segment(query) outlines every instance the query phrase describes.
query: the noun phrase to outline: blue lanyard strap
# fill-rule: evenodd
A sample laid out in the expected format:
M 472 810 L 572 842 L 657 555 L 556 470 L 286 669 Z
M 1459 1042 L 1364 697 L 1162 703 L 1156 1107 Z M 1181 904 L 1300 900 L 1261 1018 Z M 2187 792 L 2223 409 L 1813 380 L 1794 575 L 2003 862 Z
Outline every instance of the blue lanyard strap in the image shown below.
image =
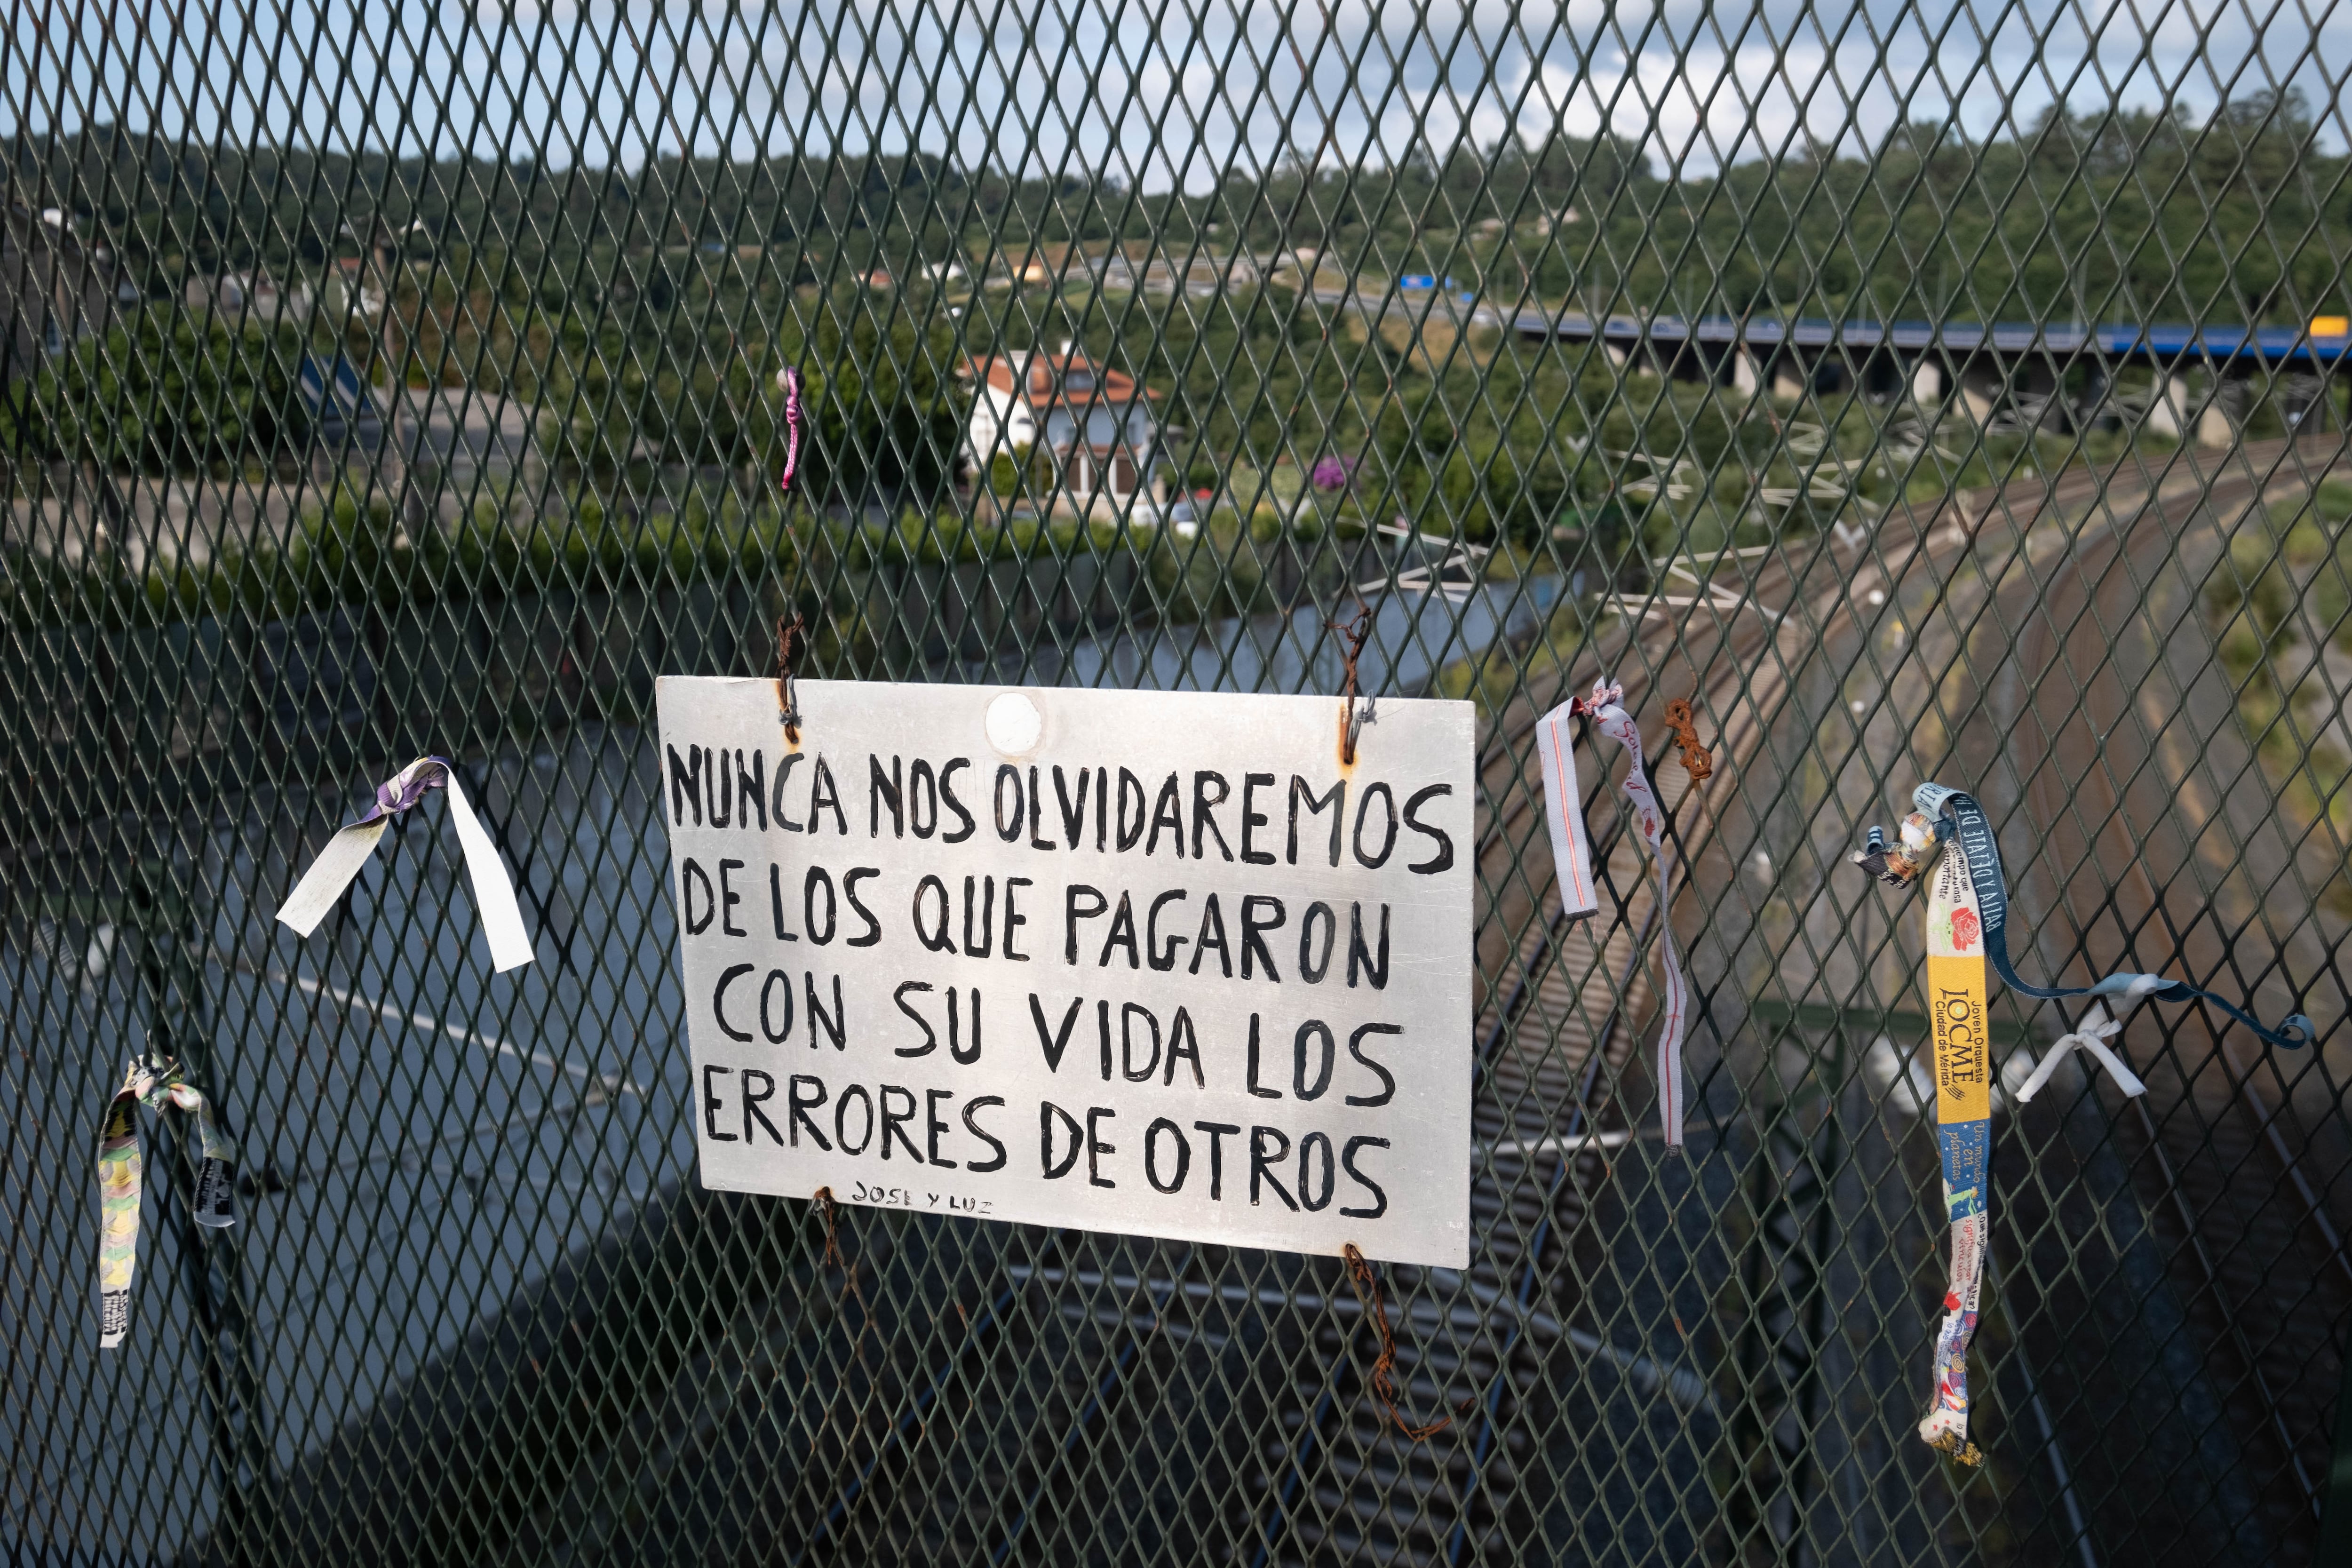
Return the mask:
M 2314 1025 L 2306 1016 L 2291 1014 L 2275 1031 L 2263 1026 L 2249 1013 L 2224 999 L 2180 981 L 2168 981 L 2159 976 L 2118 973 L 2083 988 L 2044 988 L 2020 980 L 2008 955 L 2006 942 L 2007 888 L 1997 842 L 1982 807 L 1969 794 L 1931 783 L 1919 785 L 1914 795 L 1914 806 L 1931 820 L 1940 815 L 1951 820 L 1958 847 L 1965 857 L 1977 895 L 1987 955 L 2004 984 L 2024 995 L 2050 999 L 2091 995 L 2132 997 L 2147 996 L 2170 1004 L 2203 999 L 2243 1023 L 2269 1044 L 2287 1048 L 2302 1048 L 2315 1037 Z

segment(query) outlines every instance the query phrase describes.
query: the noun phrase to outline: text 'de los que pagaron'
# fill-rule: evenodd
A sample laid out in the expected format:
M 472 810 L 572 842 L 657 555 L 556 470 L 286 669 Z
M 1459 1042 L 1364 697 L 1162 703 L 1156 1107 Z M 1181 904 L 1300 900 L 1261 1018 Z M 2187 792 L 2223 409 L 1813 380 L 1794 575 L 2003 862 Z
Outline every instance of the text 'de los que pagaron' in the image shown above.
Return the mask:
M 1461 1268 L 1467 1260 L 1475 734 L 1469 703 L 1384 700 L 1344 763 L 1335 698 L 796 681 L 793 741 L 776 680 L 668 677 L 658 683 L 662 812 L 670 834 L 701 1180 L 708 1188 L 862 1203 L 1045 1225 L 1331 1254 L 1351 1241 L 1374 1258 Z

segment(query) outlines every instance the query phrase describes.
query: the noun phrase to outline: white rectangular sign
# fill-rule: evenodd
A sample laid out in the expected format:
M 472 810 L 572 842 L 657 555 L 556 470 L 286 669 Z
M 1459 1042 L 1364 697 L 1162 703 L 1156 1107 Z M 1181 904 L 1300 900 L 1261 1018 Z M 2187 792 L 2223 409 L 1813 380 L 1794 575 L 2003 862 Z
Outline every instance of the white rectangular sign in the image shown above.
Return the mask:
M 1336 1255 L 1350 1240 L 1373 1258 L 1462 1268 L 1468 1262 L 1475 717 L 1467 702 L 1382 700 L 1345 766 L 1335 698 L 799 681 L 799 742 L 786 739 L 776 680 L 666 677 L 657 685 L 664 815 L 670 826 L 701 1177 L 706 1188 L 805 1196 L 1088 1229 Z

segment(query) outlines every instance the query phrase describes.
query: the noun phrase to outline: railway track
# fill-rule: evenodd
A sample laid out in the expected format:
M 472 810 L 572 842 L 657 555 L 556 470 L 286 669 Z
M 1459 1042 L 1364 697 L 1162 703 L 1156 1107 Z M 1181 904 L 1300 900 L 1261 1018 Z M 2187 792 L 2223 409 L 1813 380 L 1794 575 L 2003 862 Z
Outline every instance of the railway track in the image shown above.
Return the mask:
M 2153 1520 L 2093 1458 L 2081 1480 L 2094 1505 L 2089 1527 L 2105 1551 L 2159 1554 L 2167 1538 L 2258 1536 L 2276 1562 L 2305 1561 L 2323 1494 L 2335 1379 L 2312 1374 L 2340 1356 L 2338 1324 L 2352 1306 L 2352 1261 L 2322 1194 L 2345 1163 L 2344 1128 L 2334 1115 L 2294 1107 L 2295 1077 L 2312 1078 L 2310 1058 L 2281 1058 L 2202 1015 L 2147 1009 L 2129 1021 L 2125 1048 L 2148 1068 L 2149 1094 L 2124 1102 L 2101 1087 L 2077 1110 L 2095 1158 L 2104 1134 L 2128 1171 L 2149 1231 L 2168 1255 L 2182 1312 L 2212 1371 L 2205 1398 L 2224 1413 L 2251 1482 L 2233 1519 Z M 2230 472 L 2189 510 L 2152 504 L 2059 562 L 2018 645 L 2018 704 L 2051 735 L 2050 763 L 2031 773 L 2023 802 L 2050 837 L 2039 861 L 2056 912 L 2038 956 L 2055 972 L 2078 956 L 2094 971 L 2129 967 L 2187 973 L 2231 989 L 2242 972 L 2214 916 L 2217 891 L 2252 915 L 2263 900 L 2245 887 L 2275 885 L 2291 837 L 2258 834 L 2216 842 L 2217 802 L 2197 758 L 2142 737 L 2165 732 L 2164 715 L 2144 716 L 2149 675 L 2189 664 L 2161 634 L 2165 616 L 2195 617 L 2199 567 L 2225 557 L 2230 539 L 2254 510 L 2299 499 L 2347 458 L 2342 448 L 2312 444 L 2280 464 Z M 2080 1142 L 2033 1141 L 2035 1166 L 2081 1164 Z M 2063 1357 L 2063 1336 L 2028 1319 L 2025 1336 L 2044 1362 Z M 2237 778 L 2263 779 L 2260 763 L 2245 753 L 2221 760 Z M 2159 1431 L 2194 1419 L 2190 1398 L 2158 1412 Z M 2309 942 L 2309 909 L 2269 936 Z M 2027 1187 L 2019 1208 L 2029 1235 L 2047 1212 Z M 2072 1447 L 2096 1456 L 2091 1420 L 2074 1419 Z M 2091 1389 L 2076 1408 L 2088 1418 L 2100 1405 Z M 2222 723 L 2193 727 L 2233 736 L 2234 713 Z M 2173 1442 L 2176 1469 L 2200 1463 Z
M 1387 1270 L 1406 1415 L 1452 1424 L 1430 1444 L 1402 1442 L 1361 1385 L 1374 1336 L 1328 1264 L 1265 1254 L 1243 1269 L 1213 1249 L 1127 1247 L 1024 1233 L 949 1237 L 869 1220 L 849 1240 L 866 1286 L 852 1299 L 812 1268 L 807 1309 L 765 1319 L 760 1337 L 721 1342 L 681 1369 L 659 1451 L 618 1444 L 607 1455 L 664 1518 L 693 1519 L 711 1457 L 755 1451 L 748 1436 L 785 1415 L 829 1436 L 823 1466 L 733 1480 L 803 1532 L 812 1562 L 940 1538 L 999 1556 L 1122 1540 L 1119 1522 L 1087 1517 L 1082 1433 L 1153 1452 L 1227 1503 L 1186 1517 L 1196 1536 L 1160 1543 L 1169 1560 L 1437 1564 L 1496 1559 L 1507 1542 L 1538 1539 L 1566 1485 L 1641 1489 L 1640 1468 L 1705 1493 L 1690 1456 L 1722 1451 L 1710 1372 L 1630 1305 L 1644 1281 L 1619 1271 L 1605 1302 L 1583 1287 L 1634 1257 L 1654 1278 L 1700 1272 L 1693 1246 L 1714 1215 L 1649 1232 L 1668 1164 L 1649 1149 L 1643 1057 L 1655 1004 L 1646 969 L 1657 923 L 1673 913 L 1685 939 L 1731 920 L 1723 890 L 1762 832 L 1763 798 L 1790 794 L 1772 766 L 1773 742 L 1820 709 L 1818 688 L 1868 667 L 1886 616 L 1948 613 L 1956 638 L 2011 614 L 2029 587 L 2008 572 L 2051 527 L 2103 500 L 2112 513 L 2238 497 L 2240 480 L 2183 461 L 2155 474 L 2069 472 L 1888 518 L 1873 535 L 1742 568 L 1748 594 L 1782 613 L 1621 625 L 1557 681 L 1530 684 L 1483 736 L 1480 960 L 1487 983 L 1476 1026 L 1470 1270 Z M 2105 1142 L 2036 1102 L 2035 1155 L 2070 1193 L 2130 1193 L 2160 1155 L 2172 1161 L 2179 1204 L 2149 1188 L 2138 1243 L 2120 1247 L 2114 1277 L 2166 1284 L 2183 1332 L 2210 1337 L 2218 1314 L 2243 1313 L 2245 1354 L 2222 1353 L 2226 1384 L 2172 1402 L 2176 1428 L 2212 1416 L 2183 1453 L 2263 1478 L 2244 1489 L 2264 1542 L 2288 1538 L 2299 1443 L 2263 1437 L 2262 1394 L 2292 1403 L 2288 1361 L 2321 1353 L 2302 1325 L 2327 1318 L 2334 1295 L 2259 1316 L 2263 1269 L 2305 1268 L 2316 1248 L 2311 1219 L 2225 1178 L 2274 1154 L 2242 1109 L 2200 1124 L 2191 1159 L 2159 1116 L 2154 1140 Z M 1607 886 L 1622 896 L 1592 921 L 1558 921 L 1529 741 L 1536 717 L 1599 668 L 1625 681 L 1629 709 L 1647 718 L 1665 697 L 1691 695 L 1717 753 L 1717 783 L 1696 791 L 1672 755 L 1654 765 L 1680 836 L 1685 881 L 1675 910 L 1659 910 L 1607 778 L 1587 778 Z M 2137 1500 L 2095 1462 L 2105 1432 L 2168 1407 L 2084 1379 L 2054 1335 L 2060 1309 L 2099 1315 L 2042 1278 L 2034 1288 L 2049 1310 L 2021 1326 L 2088 1514 L 2105 1545 L 2143 1542 L 2116 1521 Z M 1870 1393 L 1904 1462 L 1884 1467 L 1895 1489 L 1931 1466 L 1908 1437 L 1922 1350 Z M 2042 1246 L 2119 1222 L 2005 1192 L 1999 1228 Z M 1001 1373 L 993 1349 L 1015 1321 L 1034 1335 L 993 1419 L 971 1423 L 929 1418 Z M 919 1357 L 887 1360 L 861 1339 L 869 1299 L 881 1328 L 901 1327 L 943 1281 L 957 1300 L 933 1315 Z M 1591 1457 L 1549 1451 L 1533 1435 L 1570 1398 L 1610 1405 Z M 1602 1510 L 1615 1556 L 1697 1557 L 1611 1499 Z M 1704 1094 L 1693 1099 L 1691 1182 L 1727 1180 L 1733 1125 L 1711 1123 Z M 1693 1065 L 1704 1074 L 1744 1024 L 1745 999 L 1702 978 L 1718 1010 L 1695 1031 Z M 908 1510 L 897 1481 L 926 1473 L 991 1479 L 952 1490 L 964 1510 Z M 2244 1233 L 2202 1284 L 2186 1241 L 2230 1222 L 2244 1201 Z M 2106 1343 L 2161 1363 L 2160 1321 L 2115 1326 Z M 1931 1214 L 1932 1157 L 1877 1202 Z M 1867 722 L 1832 767 L 1895 760 Z M 2021 1245 L 2000 1258 L 2001 1278 L 2065 1269 Z M 814 1403 L 863 1353 L 853 1410 Z M 2080 549 L 2035 589 L 2044 598 L 2098 563 Z M 2180 1539 L 2210 1542 L 2226 1508 L 2187 1516 Z M 1821 991 L 1822 974 L 1794 971 L 1781 981 L 1792 994 Z M 2254 473 L 2276 468 L 2284 446 L 2245 454 Z M 2053 1123 L 2091 1152 L 2050 1153 Z M 1951 588 L 1970 571 L 1999 592 Z M 1893 1292 L 1918 1296 L 1900 1264 Z
M 1694 887 L 1724 888 L 1754 843 L 1757 829 L 1729 830 L 1717 807 L 1720 780 L 1751 777 L 1771 738 L 1797 710 L 1797 688 L 1847 645 L 1865 647 L 1881 616 L 1939 606 L 1947 581 L 1972 564 L 1991 529 L 2013 537 L 1996 575 L 2084 508 L 2141 512 L 2234 488 L 2186 452 L 2160 468 L 2076 469 L 1960 496 L 1927 512 L 1897 508 L 1871 533 L 1846 544 L 1828 539 L 1803 559 L 1775 556 L 1747 575 L 1746 594 L 1779 614 L 1630 619 L 1551 684 L 1529 683 L 1483 735 L 1480 766 L 1486 811 L 1478 859 L 1489 902 L 1477 936 L 1487 995 L 1478 1021 L 1473 1194 L 1474 1261 L 1467 1284 L 1501 1321 L 1468 1336 L 1446 1321 L 1436 1301 L 1453 1282 L 1397 1269 L 1401 1376 L 1411 1409 L 1434 1411 L 1471 1383 L 1468 1430 L 1402 1458 L 1375 1405 L 1332 1397 L 1328 1380 L 1300 1379 L 1301 1427 L 1285 1440 L 1285 1469 L 1299 1475 L 1302 1441 L 1322 1451 L 1316 1489 L 1286 1510 L 1285 1546 L 1261 1561 L 1311 1562 L 1325 1551 L 1388 1563 L 1464 1561 L 1524 1502 L 1516 1494 L 1534 1455 L 1516 1414 L 1568 1364 L 1588 1379 L 1635 1367 L 1688 1418 L 1706 1415 L 1704 1384 L 1675 1389 L 1667 1365 L 1643 1346 L 1610 1343 L 1575 1327 L 1566 1263 L 1622 1148 L 1641 1140 L 1643 1060 L 1654 998 L 1646 968 L 1658 911 L 1608 776 L 1586 778 L 1588 813 L 1617 903 L 1589 922 L 1561 922 L 1549 880 L 1531 736 L 1538 718 L 1602 669 L 1625 685 L 1627 709 L 1646 719 L 1666 697 L 1686 695 L 1714 734 L 1718 783 L 1695 790 L 1676 760 L 1653 758 L 1654 778 L 1675 823 L 1684 873 L 1678 915 Z M 2242 448 L 2233 475 L 2273 469 L 2289 449 L 2284 441 Z M 1694 1095 L 1690 1133 L 1696 1156 L 1708 1141 L 1703 1096 Z M 1727 1043 L 1741 1020 L 1717 1017 L 1714 1044 Z M 1333 1331 L 1318 1349 L 1344 1356 L 1349 1334 Z M 1702 1019 L 1692 1043 L 1709 1043 Z

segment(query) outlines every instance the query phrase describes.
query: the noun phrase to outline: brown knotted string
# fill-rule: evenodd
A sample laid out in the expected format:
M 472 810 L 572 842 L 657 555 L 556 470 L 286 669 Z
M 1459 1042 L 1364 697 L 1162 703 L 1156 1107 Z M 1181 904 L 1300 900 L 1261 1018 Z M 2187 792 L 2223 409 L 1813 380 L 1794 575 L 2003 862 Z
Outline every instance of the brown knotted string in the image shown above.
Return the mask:
M 803 617 L 797 612 L 793 612 L 788 624 L 782 615 L 776 620 L 777 672 L 782 707 L 779 714 L 789 742 L 798 744 L 800 720 L 793 680 L 793 643 L 797 640 L 803 652 L 806 652 L 807 641 Z
M 1356 616 L 1347 623 L 1327 620 L 1325 626 L 1340 639 L 1345 680 L 1341 748 L 1343 764 L 1354 765 L 1357 736 L 1356 706 L 1360 687 L 1358 661 L 1372 627 L 1370 607 L 1360 607 Z
M 1713 770 L 1711 752 L 1698 739 L 1692 705 L 1686 699 L 1672 699 L 1664 705 L 1664 718 L 1680 752 L 1683 764 L 1693 784 L 1707 780 Z
M 1450 1415 L 1421 1428 L 1409 1425 L 1398 1408 L 1393 1375 L 1397 1358 L 1396 1345 L 1378 1275 L 1355 1243 L 1343 1244 L 1342 1257 L 1358 1299 L 1375 1325 L 1381 1348 L 1367 1382 L 1387 1414 L 1404 1436 L 1416 1442 L 1425 1441 L 1451 1425 Z

